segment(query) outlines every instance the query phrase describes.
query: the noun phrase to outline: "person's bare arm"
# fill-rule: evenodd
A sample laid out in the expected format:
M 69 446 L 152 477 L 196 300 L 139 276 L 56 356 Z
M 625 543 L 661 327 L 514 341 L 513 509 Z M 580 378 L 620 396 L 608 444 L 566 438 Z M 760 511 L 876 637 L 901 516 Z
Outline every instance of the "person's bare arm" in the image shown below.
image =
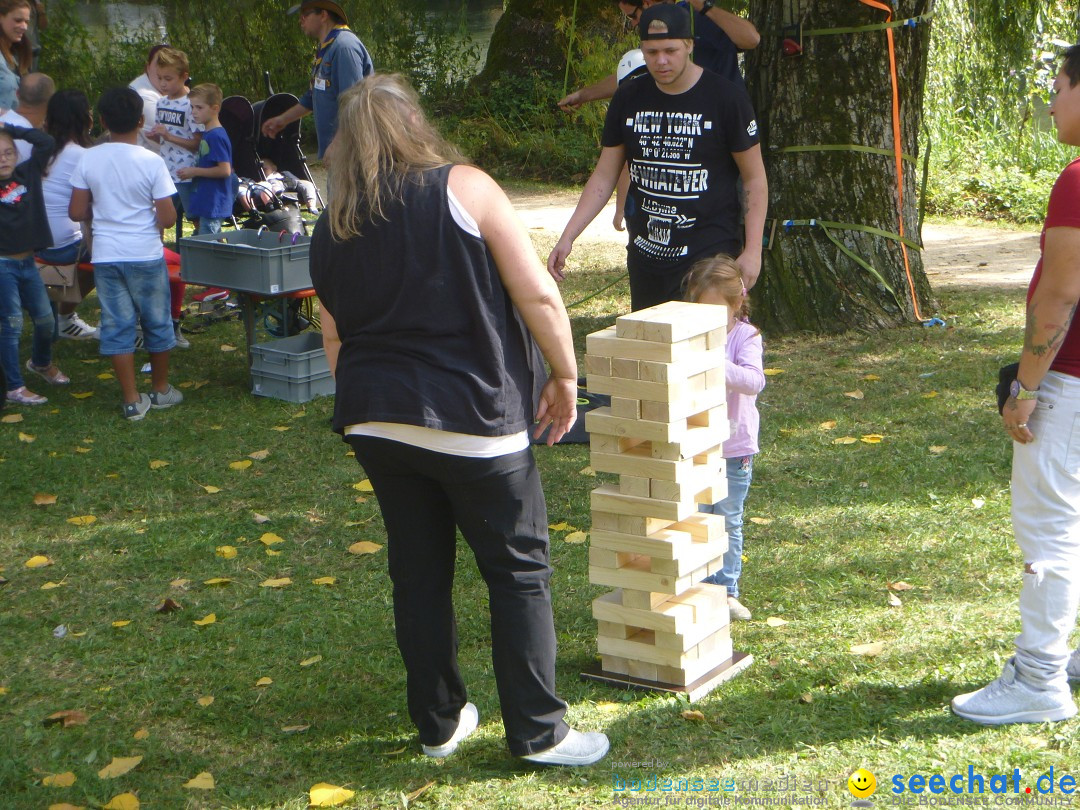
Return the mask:
M 728 36 L 739 50 L 752 50 L 760 44 L 760 35 L 753 23 L 747 19 L 722 8 L 718 5 L 714 5 L 705 15 L 720 27 Z M 695 11 L 701 11 L 703 6 L 703 0 L 690 0 L 690 4 Z
M 615 74 L 611 74 L 594 83 L 569 94 L 558 102 L 559 107 L 568 112 L 576 109 L 585 103 L 611 98 L 617 88 L 617 78 Z
M 211 179 L 217 179 L 229 177 L 232 173 L 232 168 L 231 163 L 225 162 L 220 162 L 211 167 L 200 168 L 198 167 L 185 167 L 177 170 L 177 175 L 180 179 L 185 180 L 199 177 Z
M 268 137 L 274 137 L 289 124 L 312 112 L 301 104 L 296 104 L 284 112 L 263 122 L 261 129 L 262 134 Z
M 557 282 L 564 279 L 565 262 L 572 250 L 573 242 L 607 204 L 616 185 L 625 161 L 625 149 L 622 145 L 614 147 L 604 147 L 593 173 L 587 182 L 573 214 L 556 245 L 549 255 L 547 263 L 548 271 Z
M 1040 279 L 1027 305 L 1025 333 L 1017 378 L 1026 390 L 1038 389 L 1061 347 L 1073 321 L 1080 298 L 1080 228 L 1066 227 L 1052 227 L 1045 231 Z M 1026 425 L 1037 404 L 1037 399 L 1019 401 L 1010 396 L 1006 402 L 1002 416 L 1004 425 L 1016 441 L 1026 444 L 1035 438 Z
M 171 197 L 154 200 L 156 223 L 159 230 L 163 230 L 172 227 L 176 221 L 176 211 Z
M 742 271 L 745 284 L 748 290 L 755 284 L 760 273 L 761 265 L 763 236 L 768 202 L 768 187 L 766 174 L 762 158 L 760 144 L 742 152 L 733 153 L 743 183 L 744 235 L 744 250 L 736 259 Z
M 169 133 L 165 125 L 158 124 L 151 130 L 151 134 L 156 135 L 159 142 L 168 142 L 186 150 L 193 152 L 197 150 L 202 139 L 202 132 L 196 132 L 192 138 L 185 138 Z
M 527 232 L 500 186 L 482 171 L 474 167 L 459 165 L 451 170 L 449 184 L 456 197 L 475 220 L 483 238 L 494 259 L 503 284 L 552 370 L 544 386 L 536 414 L 538 424 L 534 435 L 538 436 L 550 425 L 548 445 L 558 441 L 573 425 L 576 419 L 577 369 L 569 319 L 557 287 L 540 262 Z
M 92 214 L 92 201 L 91 192 L 87 189 L 73 188 L 69 205 L 68 216 L 74 221 L 79 222 L 90 221 Z
M 336 366 L 342 342 L 336 328 L 336 322 L 327 308 L 320 299 L 320 322 L 322 330 L 322 339 L 325 352 L 331 373 L 336 380 Z

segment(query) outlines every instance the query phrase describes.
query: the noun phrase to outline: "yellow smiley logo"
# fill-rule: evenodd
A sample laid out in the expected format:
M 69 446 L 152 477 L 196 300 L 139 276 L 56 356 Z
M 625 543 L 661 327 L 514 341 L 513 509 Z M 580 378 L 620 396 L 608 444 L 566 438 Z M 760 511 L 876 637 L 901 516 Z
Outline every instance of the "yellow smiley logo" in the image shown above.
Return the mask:
M 848 782 L 848 789 L 853 796 L 859 799 L 864 799 L 870 797 L 876 790 L 877 785 L 875 776 L 869 771 L 864 768 L 860 768 L 852 773 L 849 777 Z

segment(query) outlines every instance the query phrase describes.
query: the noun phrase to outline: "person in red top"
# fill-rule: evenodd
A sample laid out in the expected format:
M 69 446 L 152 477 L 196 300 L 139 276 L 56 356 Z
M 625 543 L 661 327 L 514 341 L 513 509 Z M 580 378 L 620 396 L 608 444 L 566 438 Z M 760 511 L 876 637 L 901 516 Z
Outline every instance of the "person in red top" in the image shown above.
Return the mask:
M 1076 623 L 1080 593 L 1080 428 L 1080 328 L 1074 318 L 1080 296 L 1080 160 L 1075 160 L 1062 171 L 1051 192 L 1041 240 L 1041 254 L 1027 296 L 1025 337 L 1017 376 L 1003 410 L 1003 423 L 1014 443 L 1011 489 L 1014 535 L 1026 561 L 1019 600 L 1021 631 L 1015 642 L 1015 655 L 1006 663 L 1002 675 L 982 689 L 953 698 L 952 709 L 959 716 L 984 724 L 1059 721 L 1078 714 L 1068 680 L 1080 680 L 1080 650 L 1070 653 L 1068 638 Z M 1051 111 L 1060 142 L 1080 147 L 1080 44 L 1068 49 L 1054 83 Z

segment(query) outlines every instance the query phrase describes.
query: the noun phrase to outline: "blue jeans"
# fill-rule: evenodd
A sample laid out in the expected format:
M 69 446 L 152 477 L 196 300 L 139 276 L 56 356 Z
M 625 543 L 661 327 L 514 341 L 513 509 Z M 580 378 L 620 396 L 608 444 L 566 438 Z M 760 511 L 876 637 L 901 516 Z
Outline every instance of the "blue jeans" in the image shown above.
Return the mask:
M 54 326 L 54 318 L 45 287 L 32 256 L 22 259 L 0 258 L 0 359 L 6 378 L 7 390 L 13 390 L 23 387 L 24 383 L 19 360 L 19 342 L 23 327 L 22 309 L 26 309 L 33 321 L 32 364 L 39 368 L 45 368 L 52 364 L 52 345 Z
M 699 506 L 699 511 L 722 515 L 725 519 L 726 528 L 728 535 L 728 550 L 724 553 L 722 570 L 702 581 L 725 586 L 729 596 L 739 597 L 738 583 L 742 568 L 743 534 L 743 517 L 744 505 L 752 479 L 753 465 L 753 455 L 741 458 L 725 459 L 727 471 L 727 497 L 715 504 Z
M 82 240 L 78 240 L 63 246 L 52 247 L 37 251 L 36 256 L 47 264 L 61 266 L 90 260 L 89 255 Z
M 167 268 L 164 258 L 139 262 L 94 263 L 94 271 L 101 311 L 100 353 L 107 356 L 134 353 L 137 322 L 142 325 L 146 351 L 155 353 L 171 350 L 176 342 L 170 311 L 170 293 Z
M 220 233 L 223 220 L 219 218 L 199 217 L 199 226 L 196 235 Z

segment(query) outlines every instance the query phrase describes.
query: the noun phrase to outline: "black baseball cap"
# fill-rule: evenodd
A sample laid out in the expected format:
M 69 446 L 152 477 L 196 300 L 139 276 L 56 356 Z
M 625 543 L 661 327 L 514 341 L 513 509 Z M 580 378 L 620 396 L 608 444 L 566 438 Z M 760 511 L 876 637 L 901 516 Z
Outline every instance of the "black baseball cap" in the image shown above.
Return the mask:
M 678 5 L 661 3 L 644 10 L 639 21 L 639 32 L 641 41 L 669 39 L 693 39 L 689 12 L 683 7 Z

